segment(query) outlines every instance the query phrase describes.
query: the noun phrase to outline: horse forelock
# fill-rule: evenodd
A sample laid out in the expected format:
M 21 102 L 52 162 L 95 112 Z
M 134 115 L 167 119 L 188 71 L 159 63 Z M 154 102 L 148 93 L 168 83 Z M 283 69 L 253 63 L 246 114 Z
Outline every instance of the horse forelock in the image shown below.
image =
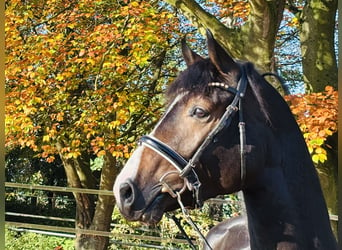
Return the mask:
M 181 93 L 185 92 L 189 93 L 189 98 L 194 95 L 203 95 L 208 96 L 212 94 L 215 88 L 209 86 L 208 84 L 212 82 L 222 82 L 231 85 L 235 84 L 232 78 L 229 74 L 223 74 L 217 70 L 215 66 L 211 63 L 210 59 L 204 59 L 199 61 L 198 61 L 179 74 L 179 75 L 175 80 L 169 87 L 166 93 L 168 103 L 170 103 Z M 215 100 L 212 101 L 218 102 L 220 98 L 219 96 L 213 96 Z M 223 96 L 227 96 L 226 94 Z

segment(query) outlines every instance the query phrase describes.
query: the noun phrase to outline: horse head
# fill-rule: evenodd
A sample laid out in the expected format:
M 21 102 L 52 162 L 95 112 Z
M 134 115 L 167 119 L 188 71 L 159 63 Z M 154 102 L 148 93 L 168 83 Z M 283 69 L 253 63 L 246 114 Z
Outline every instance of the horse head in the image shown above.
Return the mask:
M 207 39 L 209 58 L 203 58 L 192 50 L 182 41 L 182 51 L 187 67 L 170 86 L 167 92 L 168 105 L 166 111 L 153 130 L 148 136 L 142 137 L 138 146 L 118 176 L 114 186 L 114 192 L 117 204 L 122 214 L 129 220 L 139 220 L 149 224 L 153 224 L 159 222 L 164 212 L 178 208 L 177 199 L 180 195 L 185 206 L 192 207 L 200 206 L 202 201 L 220 194 L 225 194 L 235 192 L 252 182 L 259 168 L 263 166 L 264 144 L 263 140 L 267 140 L 267 132 L 261 139 L 255 134 L 248 134 L 248 141 L 243 141 L 245 128 L 238 128 L 239 124 L 244 126 L 246 120 L 253 119 L 253 126 L 267 126 L 265 119 L 265 114 L 260 114 L 260 102 L 246 104 L 243 99 L 247 96 L 253 95 L 247 82 L 246 70 L 253 70 L 250 63 L 240 63 L 233 60 L 208 32 Z M 253 118 L 242 117 L 242 106 L 246 113 L 254 113 Z

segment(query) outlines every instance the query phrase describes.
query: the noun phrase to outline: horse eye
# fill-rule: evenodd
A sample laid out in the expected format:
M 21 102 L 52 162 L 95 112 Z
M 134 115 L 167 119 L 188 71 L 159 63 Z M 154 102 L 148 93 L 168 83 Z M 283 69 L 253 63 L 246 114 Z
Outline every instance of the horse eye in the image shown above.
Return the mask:
M 192 112 L 192 116 L 199 118 L 204 118 L 208 116 L 209 114 L 208 112 L 201 108 L 197 107 L 195 108 L 194 108 Z

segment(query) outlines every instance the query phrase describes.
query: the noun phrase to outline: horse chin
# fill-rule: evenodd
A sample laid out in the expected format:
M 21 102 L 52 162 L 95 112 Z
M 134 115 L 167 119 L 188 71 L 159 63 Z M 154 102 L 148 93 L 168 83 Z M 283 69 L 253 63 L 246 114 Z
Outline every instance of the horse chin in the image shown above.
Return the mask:
M 154 198 L 154 199 L 144 210 L 139 219 L 140 222 L 150 225 L 155 225 L 160 222 L 162 218 L 164 213 L 167 212 L 176 210 L 179 206 L 175 199 L 170 196 L 166 193 L 161 193 Z
M 165 195 L 161 193 L 162 194 L 157 195 L 153 201 L 148 205 L 141 215 L 140 219 L 139 220 L 143 223 L 150 225 L 154 225 L 158 223 L 159 223 L 163 216 L 165 209 L 165 204 L 164 199 L 165 201 Z

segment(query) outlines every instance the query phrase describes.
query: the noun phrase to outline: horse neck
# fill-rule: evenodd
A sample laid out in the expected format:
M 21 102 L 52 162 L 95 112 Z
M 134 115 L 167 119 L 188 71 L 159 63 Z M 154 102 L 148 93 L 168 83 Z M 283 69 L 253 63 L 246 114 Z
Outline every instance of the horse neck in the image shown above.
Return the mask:
M 263 172 L 251 187 L 243 190 L 247 213 L 251 244 L 252 249 L 282 249 L 282 247 L 286 249 L 336 249 L 336 242 L 333 237 L 328 216 L 327 210 L 321 189 L 318 177 L 306 147 L 305 142 L 296 123 L 287 107 L 280 103 L 277 107 L 278 114 L 281 113 L 284 118 L 278 117 L 278 123 L 283 125 L 283 128 L 279 127 L 269 143 L 269 148 L 267 154 L 268 160 Z M 284 108 L 283 112 L 279 112 L 280 107 Z

